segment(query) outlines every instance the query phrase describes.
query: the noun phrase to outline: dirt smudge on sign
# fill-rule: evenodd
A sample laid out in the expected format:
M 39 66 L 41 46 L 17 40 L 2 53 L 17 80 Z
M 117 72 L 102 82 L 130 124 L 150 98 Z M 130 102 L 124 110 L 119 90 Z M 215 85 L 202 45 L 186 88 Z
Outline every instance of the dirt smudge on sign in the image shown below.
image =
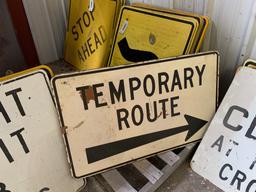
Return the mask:
M 62 134 L 66 134 L 67 132 L 65 131 L 69 128 L 67 126 L 63 126 L 62 128 L 61 126 L 61 132 Z
M 160 118 L 163 113 L 163 111 L 161 111 L 159 115 L 158 114 L 157 119 Z
M 77 129 L 78 128 L 84 124 L 84 121 L 82 121 L 74 127 L 73 126 L 73 130 Z

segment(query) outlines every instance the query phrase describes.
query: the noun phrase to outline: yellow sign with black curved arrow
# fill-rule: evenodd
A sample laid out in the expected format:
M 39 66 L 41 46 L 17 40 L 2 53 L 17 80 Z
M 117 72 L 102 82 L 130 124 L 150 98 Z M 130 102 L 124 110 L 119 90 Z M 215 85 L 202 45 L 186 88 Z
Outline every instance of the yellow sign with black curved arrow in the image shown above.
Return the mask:
M 133 7 L 124 6 L 122 10 L 118 22 L 113 45 L 108 62 L 108 66 L 113 66 L 149 60 L 169 57 L 198 52 L 208 24 L 208 19 L 202 17 L 178 11 L 156 8 L 141 4 L 137 4 Z

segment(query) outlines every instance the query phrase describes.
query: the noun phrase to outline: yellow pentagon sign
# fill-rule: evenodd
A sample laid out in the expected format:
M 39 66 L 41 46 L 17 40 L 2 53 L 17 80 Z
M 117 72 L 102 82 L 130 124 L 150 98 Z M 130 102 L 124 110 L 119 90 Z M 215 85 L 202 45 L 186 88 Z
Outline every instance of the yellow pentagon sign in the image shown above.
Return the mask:
M 44 70 L 47 74 L 49 78 L 53 77 L 54 75 L 54 74 L 50 67 L 49 67 L 45 65 L 40 65 L 38 66 L 24 70 L 10 75 L 6 76 L 0 78 L 0 81 L 3 81 L 16 77 L 30 73 L 41 69 L 42 70 Z
M 120 0 L 73 0 L 70 2 L 69 21 L 66 34 L 64 56 L 64 60 L 73 65 L 77 68 L 81 70 L 96 68 L 98 68 L 107 63 L 107 59 L 111 45 L 110 44 L 114 31 L 117 18 L 120 8 L 124 2 Z
M 195 19 L 191 18 L 186 18 L 182 16 L 167 14 L 169 13 L 163 13 L 153 10 L 142 8 L 131 7 L 125 6 L 121 11 L 115 36 L 112 50 L 109 59 L 108 65 L 112 66 L 148 60 L 170 57 L 189 53 L 196 35 L 200 23 Z

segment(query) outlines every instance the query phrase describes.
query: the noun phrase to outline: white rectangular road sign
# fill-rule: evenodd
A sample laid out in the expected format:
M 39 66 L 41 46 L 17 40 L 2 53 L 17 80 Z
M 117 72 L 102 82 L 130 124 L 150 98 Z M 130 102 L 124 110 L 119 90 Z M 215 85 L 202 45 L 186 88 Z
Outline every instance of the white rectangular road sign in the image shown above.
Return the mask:
M 242 67 L 237 73 L 217 112 L 212 121 L 191 163 L 193 170 L 207 179 L 226 192 L 251 192 L 256 190 L 256 166 L 256 134 L 255 130 L 256 120 L 255 113 L 256 115 L 256 70 L 246 67 Z
M 48 76 L 44 70 L 39 70 L 1 82 L 0 83 L 0 131 L 0 191 L 23 192 L 70 192 L 76 191 L 84 184 L 84 180 L 75 180 L 71 176 L 66 156 L 65 147 L 63 141 L 57 114 L 50 91 Z
M 201 139 L 207 125 L 206 124 L 211 118 L 215 112 L 217 101 L 218 75 L 218 54 L 214 52 L 209 52 L 203 54 L 160 60 L 137 64 L 61 75 L 55 77 L 52 81 L 62 125 L 65 129 L 65 138 L 72 169 L 75 177 L 79 177 L 91 175 L 115 166 L 119 166 L 130 161 Z

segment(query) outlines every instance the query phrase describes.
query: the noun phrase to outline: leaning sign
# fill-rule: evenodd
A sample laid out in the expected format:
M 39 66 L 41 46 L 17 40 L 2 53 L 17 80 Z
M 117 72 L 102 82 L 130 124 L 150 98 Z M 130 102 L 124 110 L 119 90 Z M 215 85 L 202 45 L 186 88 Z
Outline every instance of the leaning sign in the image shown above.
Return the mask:
M 227 192 L 248 192 L 255 191 L 256 187 L 255 173 L 256 167 L 256 153 L 255 149 L 256 145 L 256 134 L 255 130 L 256 120 L 255 113 L 256 115 L 256 70 L 246 67 L 242 67 L 237 73 L 229 89 L 209 127 L 192 161 L 191 165 L 194 171 L 206 178 L 223 190 Z
M 49 81 L 47 73 L 45 69 L 39 69 L 16 77 L 0 82 L 0 120 L 1 118 L 0 128 L 0 191 L 5 192 L 14 192 L 18 191 L 35 192 L 41 192 L 52 191 L 56 192 L 71 191 L 77 191 L 84 184 L 82 180 L 76 180 L 72 178 L 69 169 L 68 163 L 65 156 L 65 148 L 63 142 L 56 109 L 55 110 L 53 99 L 50 90 Z
M 117 67 L 60 75 L 55 77 L 52 81 L 54 91 L 62 125 L 65 130 L 65 141 L 73 173 L 76 178 L 95 174 L 110 168 L 122 165 L 135 159 L 144 157 L 172 148 L 200 140 L 207 126 L 207 122 L 211 119 L 216 109 L 217 101 L 218 75 L 218 55 L 215 51 L 202 54 L 154 61 Z
M 69 0 L 69 12 L 67 28 L 65 43 L 64 53 L 64 57 L 65 61 L 73 65 L 77 68 L 81 70 L 96 68 L 106 65 L 110 49 L 115 27 L 116 21 L 120 11 L 121 7 L 124 3 L 124 0 Z

